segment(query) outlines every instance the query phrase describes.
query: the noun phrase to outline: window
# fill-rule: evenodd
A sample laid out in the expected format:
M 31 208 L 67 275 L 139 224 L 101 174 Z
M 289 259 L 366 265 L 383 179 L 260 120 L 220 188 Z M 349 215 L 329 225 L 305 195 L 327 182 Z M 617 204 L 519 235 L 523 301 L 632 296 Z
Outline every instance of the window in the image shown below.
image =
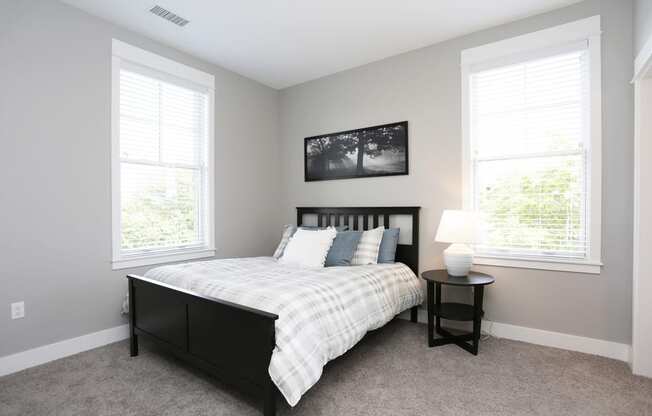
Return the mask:
M 215 254 L 213 216 L 213 123 L 214 81 L 212 76 L 118 41 L 113 41 L 112 95 L 112 187 L 113 209 L 113 269 L 212 256 Z
M 596 17 L 462 52 L 464 147 L 465 206 L 478 212 L 483 220 L 476 246 L 477 263 L 496 265 L 600 273 L 600 200 L 601 196 L 600 165 L 600 50 L 599 17 Z

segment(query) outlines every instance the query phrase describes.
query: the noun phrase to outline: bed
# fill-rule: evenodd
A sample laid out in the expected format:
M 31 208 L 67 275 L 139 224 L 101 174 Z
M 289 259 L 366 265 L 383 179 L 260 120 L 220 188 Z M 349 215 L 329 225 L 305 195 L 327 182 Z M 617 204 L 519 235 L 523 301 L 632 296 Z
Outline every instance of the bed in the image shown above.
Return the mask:
M 411 319 L 416 322 L 416 306 L 422 302 L 422 293 L 416 275 L 418 271 L 418 207 L 326 208 L 299 207 L 297 211 L 297 225 L 303 225 L 305 217 L 316 217 L 318 226 L 348 225 L 350 229 L 367 230 L 382 223 L 388 229 L 392 216 L 409 216 L 411 244 L 398 244 L 395 264 L 337 267 L 314 270 L 281 264 L 271 257 L 214 260 L 158 267 L 151 270 L 144 276 L 129 275 L 130 342 L 131 356 L 138 355 L 138 337 L 148 338 L 181 358 L 238 387 L 261 399 L 264 416 L 274 416 L 279 393 L 291 405 L 296 404 L 304 392 L 317 382 L 326 363 L 344 353 L 359 341 L 366 332 L 380 327 L 404 310 L 411 309 Z

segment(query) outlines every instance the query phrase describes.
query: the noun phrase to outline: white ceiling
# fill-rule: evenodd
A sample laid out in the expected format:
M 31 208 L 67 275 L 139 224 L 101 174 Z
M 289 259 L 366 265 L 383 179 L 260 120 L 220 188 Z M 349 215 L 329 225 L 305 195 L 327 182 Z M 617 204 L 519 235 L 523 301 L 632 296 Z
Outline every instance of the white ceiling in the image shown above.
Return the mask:
M 576 3 L 581 0 L 222 0 L 61 0 L 64 2 L 168 45 L 253 79 L 274 88 L 280 89 L 469 33 Z M 148 12 L 155 3 L 189 20 L 189 24 L 182 28 Z

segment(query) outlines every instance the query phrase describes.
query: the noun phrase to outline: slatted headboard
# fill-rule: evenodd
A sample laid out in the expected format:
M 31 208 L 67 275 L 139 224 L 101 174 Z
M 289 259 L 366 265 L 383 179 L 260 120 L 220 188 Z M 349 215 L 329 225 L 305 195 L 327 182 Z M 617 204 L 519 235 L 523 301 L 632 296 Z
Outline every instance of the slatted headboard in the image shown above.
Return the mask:
M 379 226 L 381 217 L 384 228 L 390 228 L 390 216 L 409 216 L 411 220 L 411 244 L 401 244 L 397 245 L 396 261 L 406 264 L 418 275 L 419 271 L 419 213 L 420 207 L 297 207 L 297 226 L 304 225 L 304 215 L 317 215 L 317 226 L 334 226 L 345 225 L 349 226 L 349 230 L 367 230 Z

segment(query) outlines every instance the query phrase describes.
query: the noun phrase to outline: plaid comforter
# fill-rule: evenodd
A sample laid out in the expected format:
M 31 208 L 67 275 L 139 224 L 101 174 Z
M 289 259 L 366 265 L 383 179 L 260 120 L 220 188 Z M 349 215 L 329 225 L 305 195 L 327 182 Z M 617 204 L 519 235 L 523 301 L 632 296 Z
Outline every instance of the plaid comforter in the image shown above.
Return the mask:
M 422 293 L 418 279 L 410 269 L 401 263 L 315 269 L 309 269 L 281 264 L 271 257 L 225 259 L 157 267 L 147 272 L 146 277 L 209 296 L 278 314 L 279 318 L 276 322 L 276 343 L 269 369 L 270 376 L 290 405 L 294 406 L 305 392 L 318 381 L 327 362 L 343 354 L 352 347 L 370 330 L 381 327 L 399 313 L 422 302 Z

